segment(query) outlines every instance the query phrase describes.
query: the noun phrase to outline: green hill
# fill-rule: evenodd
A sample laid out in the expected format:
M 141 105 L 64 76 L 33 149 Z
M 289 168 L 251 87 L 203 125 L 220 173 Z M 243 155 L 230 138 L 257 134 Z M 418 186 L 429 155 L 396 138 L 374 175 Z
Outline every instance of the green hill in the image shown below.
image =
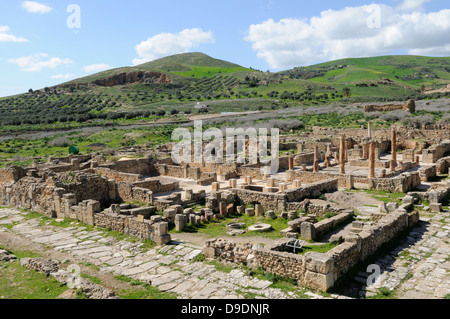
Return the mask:
M 450 57 L 441 58 L 414 56 L 389 56 L 338 60 L 276 73 L 258 71 L 213 58 L 201 53 L 186 53 L 163 58 L 136 66 L 112 69 L 51 87 L 7 98 L 0 98 L 0 123 L 2 129 L 17 130 L 22 125 L 32 125 L 46 127 L 65 127 L 68 122 L 71 126 L 102 125 L 110 121 L 148 120 L 182 113 L 187 114 L 200 112 L 196 107 L 197 103 L 209 104 L 209 108 L 200 111 L 214 113 L 265 110 L 269 111 L 299 105 L 310 106 L 335 103 L 378 102 L 411 99 L 449 97 L 449 93 L 424 94 L 423 89 L 438 89 L 450 83 Z

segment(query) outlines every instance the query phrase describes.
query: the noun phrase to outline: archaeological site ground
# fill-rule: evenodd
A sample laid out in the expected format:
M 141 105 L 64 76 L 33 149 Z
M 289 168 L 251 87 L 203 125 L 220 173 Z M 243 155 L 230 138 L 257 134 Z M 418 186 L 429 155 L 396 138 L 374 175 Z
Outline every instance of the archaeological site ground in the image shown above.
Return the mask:
M 157 73 L 131 73 L 83 80 L 79 83 L 32 91 L 17 97 L 0 99 L 0 111 L 4 114 L 0 141 L 0 298 L 5 299 L 285 299 L 450 299 L 450 103 L 445 92 L 428 94 L 410 85 L 408 95 L 394 80 L 360 81 L 339 89 L 303 82 L 306 91 L 299 96 L 289 89 L 300 70 L 265 77 L 265 72 L 234 70 L 239 76 L 232 77 L 221 72 L 179 82 Z M 179 142 L 172 139 L 172 132 L 179 127 L 193 133 L 193 120 L 203 121 L 203 132 L 212 129 L 225 132 L 226 128 L 280 129 L 278 148 L 274 151 L 274 141 L 268 137 L 266 151 L 278 160 L 276 171 L 269 173 L 267 160 L 250 161 L 252 137 L 244 135 L 242 146 L 233 139 L 230 150 L 222 138 L 210 154 L 232 157 L 230 161 L 195 161 L 193 153 L 183 162 L 175 161 L 173 155 Z M 13 114 L 28 113 L 28 105 L 45 105 L 51 110 L 47 118 L 40 110 L 35 122 L 28 123 L 29 116 L 17 117 Z M 208 91 L 223 90 L 232 95 L 201 96 Z M 137 107 L 148 106 L 148 114 L 135 114 Z M 240 147 L 244 146 L 243 161 L 238 161 Z M 365 89 L 383 93 L 375 98 Z M 202 141 L 201 145 L 205 150 L 211 141 Z M 272 93 L 286 87 L 285 93 Z M 116 111 L 123 106 L 127 113 Z

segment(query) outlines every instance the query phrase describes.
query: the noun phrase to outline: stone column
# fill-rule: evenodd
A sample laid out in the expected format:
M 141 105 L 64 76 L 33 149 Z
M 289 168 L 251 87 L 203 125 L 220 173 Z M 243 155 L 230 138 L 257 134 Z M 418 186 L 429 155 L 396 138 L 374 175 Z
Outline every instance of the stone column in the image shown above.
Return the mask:
M 369 121 L 368 124 L 368 138 L 372 139 L 373 133 L 372 135 L 372 130 L 371 121 Z
M 395 128 L 392 129 L 391 148 L 391 153 L 390 168 L 392 172 L 395 172 L 395 168 L 397 163 L 397 143 L 396 132 Z
M 319 150 L 317 145 L 315 146 L 314 147 L 314 159 L 313 168 L 313 172 L 318 172 L 319 170 Z
M 346 144 L 345 136 L 343 134 L 340 139 L 340 147 L 339 160 L 340 170 L 340 174 L 345 174 L 345 150 L 344 150 L 346 146 L 345 144 Z
M 368 178 L 375 178 L 375 145 L 372 141 L 370 144 L 369 157 L 369 173 Z
M 294 170 L 294 160 L 293 156 L 289 156 L 289 169 L 290 171 Z

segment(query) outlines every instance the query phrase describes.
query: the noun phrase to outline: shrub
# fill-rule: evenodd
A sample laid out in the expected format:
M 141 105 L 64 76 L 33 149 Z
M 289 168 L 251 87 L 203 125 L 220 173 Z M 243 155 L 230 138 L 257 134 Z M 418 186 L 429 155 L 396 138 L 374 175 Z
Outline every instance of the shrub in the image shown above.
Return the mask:
M 48 145 L 52 147 L 67 147 L 73 144 L 72 143 L 67 137 L 61 136 L 63 137 L 58 137 L 49 142 Z

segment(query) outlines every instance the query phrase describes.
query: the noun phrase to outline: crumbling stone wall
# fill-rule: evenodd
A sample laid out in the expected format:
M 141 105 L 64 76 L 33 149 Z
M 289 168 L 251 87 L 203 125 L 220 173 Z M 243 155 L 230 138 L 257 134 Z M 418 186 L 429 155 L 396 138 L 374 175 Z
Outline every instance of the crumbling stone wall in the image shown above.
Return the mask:
M 140 188 L 128 183 L 120 182 L 116 184 L 117 186 L 117 199 L 123 202 L 136 202 L 148 204 L 153 204 L 153 192 L 145 188 Z
M 172 191 L 179 189 L 179 182 L 162 183 L 158 180 L 145 180 L 143 181 L 138 181 L 131 184 L 135 187 L 144 188 L 149 190 L 153 192 L 154 194 L 167 192 Z
M 406 193 L 413 190 L 421 184 L 419 172 L 414 172 L 410 173 L 408 172 L 400 175 L 396 177 L 390 178 L 375 178 L 369 179 L 369 189 L 374 190 L 386 191 L 391 192 L 395 192 Z
M 450 140 L 446 140 L 439 144 L 434 145 L 429 148 L 422 151 L 422 161 L 425 163 L 434 163 L 443 157 L 448 153 L 450 152 Z
M 450 164 L 450 156 L 442 158 L 436 162 L 436 169 L 437 173 L 442 174 L 446 174 L 449 172 Z
M 419 171 L 420 178 L 422 182 L 426 182 L 435 177 L 436 177 L 437 170 L 437 166 L 436 165 L 433 165 L 429 166 L 425 166 L 420 168 Z
M 409 100 L 406 104 L 402 105 L 393 104 L 375 105 L 365 105 L 363 110 L 367 113 L 368 112 L 373 112 L 378 111 L 383 112 L 397 110 L 403 110 L 407 111 L 411 113 L 415 113 L 415 101 L 413 100 Z
M 124 173 L 144 175 L 149 175 L 155 172 L 154 168 L 153 159 L 149 157 L 143 157 L 145 158 L 131 159 L 124 159 L 114 162 L 110 167 L 112 170 Z
M 419 218 L 411 218 L 405 211 L 396 211 L 382 218 L 376 225 L 364 230 L 360 233 L 347 236 L 344 242 L 326 253 L 308 252 L 304 255 L 300 255 L 291 253 L 292 248 L 285 246 L 291 240 L 286 238 L 267 246 L 253 246 L 250 253 L 248 245 L 223 243 L 219 240 L 210 240 L 205 243 L 204 253 L 207 258 L 223 258 L 228 261 L 236 263 L 243 263 L 252 268 L 261 267 L 264 271 L 291 278 L 296 279 L 299 285 L 326 291 L 333 287 L 337 279 L 346 273 L 360 261 L 364 261 L 385 243 L 391 240 L 404 229 L 411 226 L 413 222 L 417 222 Z M 246 250 L 247 260 L 243 262 L 243 258 L 234 258 L 242 255 L 235 252 Z
M 138 181 L 142 179 L 142 175 L 139 174 L 125 173 L 113 170 L 108 168 L 102 167 L 97 167 L 91 170 L 91 171 L 96 174 L 100 175 L 109 179 L 113 179 L 117 182 L 123 182 L 132 183 Z
M 303 183 L 312 183 L 329 180 L 330 179 L 337 179 L 339 187 L 348 187 L 348 180 L 350 175 L 344 175 L 335 173 L 331 173 L 327 172 L 328 173 L 320 172 L 316 173 L 307 171 L 296 170 L 294 171 L 286 171 L 286 179 L 291 182 L 296 181 L 294 180 L 299 180 Z M 367 183 L 368 181 L 366 176 L 353 176 L 354 182 L 357 183 Z
M 265 209 L 279 211 L 287 210 L 291 203 L 296 203 L 300 206 L 302 205 L 301 201 L 306 198 L 314 198 L 319 196 L 323 193 L 336 191 L 338 188 L 338 182 L 336 179 L 332 180 L 326 180 L 317 182 L 302 186 L 298 188 L 290 189 L 281 194 L 275 193 L 264 193 L 257 191 L 246 189 L 238 189 L 234 191 L 239 201 L 244 204 L 260 203 Z

